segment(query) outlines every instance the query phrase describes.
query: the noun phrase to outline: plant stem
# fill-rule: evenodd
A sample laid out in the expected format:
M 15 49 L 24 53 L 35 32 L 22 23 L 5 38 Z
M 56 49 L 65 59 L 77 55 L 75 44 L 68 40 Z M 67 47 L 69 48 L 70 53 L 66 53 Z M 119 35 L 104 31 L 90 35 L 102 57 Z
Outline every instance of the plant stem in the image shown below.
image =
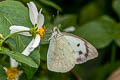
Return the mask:
M 75 78 L 75 80 L 82 80 L 80 77 L 75 71 L 72 70 L 70 71 Z
M 30 32 L 26 30 L 23 31 L 15 32 L 8 35 L 2 40 L 1 45 L 2 47 L 3 44 L 7 39 L 15 34 L 17 34 L 23 32 Z
M 114 63 L 115 62 L 116 52 L 116 46 L 113 42 L 112 48 L 111 59 L 111 63 Z
M 6 61 L 4 60 L 8 57 L 5 55 L 4 54 L 1 60 L 4 61 Z

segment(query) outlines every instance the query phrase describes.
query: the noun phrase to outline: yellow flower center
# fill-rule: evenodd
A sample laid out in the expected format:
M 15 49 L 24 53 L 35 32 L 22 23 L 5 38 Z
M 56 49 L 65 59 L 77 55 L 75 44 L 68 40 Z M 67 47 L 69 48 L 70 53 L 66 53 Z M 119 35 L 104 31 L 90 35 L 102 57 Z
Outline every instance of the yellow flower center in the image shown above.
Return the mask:
M 18 75 L 19 72 L 17 68 L 15 67 L 11 67 L 9 68 L 8 68 L 6 72 L 9 79 L 15 79 Z
M 45 27 L 42 27 L 36 31 L 38 32 L 36 33 L 40 34 L 40 37 L 43 38 L 44 37 Z

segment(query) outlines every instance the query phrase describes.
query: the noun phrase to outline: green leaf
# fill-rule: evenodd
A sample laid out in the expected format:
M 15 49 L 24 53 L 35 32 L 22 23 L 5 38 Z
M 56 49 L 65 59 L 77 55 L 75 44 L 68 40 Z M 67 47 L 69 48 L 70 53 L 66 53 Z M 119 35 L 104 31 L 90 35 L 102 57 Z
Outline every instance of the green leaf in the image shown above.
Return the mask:
M 97 80 L 95 79 L 100 80 L 106 80 L 106 76 L 107 78 L 110 74 L 111 73 L 120 66 L 119 62 L 120 64 L 120 61 L 118 61 L 114 63 L 108 63 L 102 66 L 97 68 L 95 71 L 94 76 L 95 76 L 94 79 Z M 103 75 L 103 73 L 104 73 L 104 74 Z
M 47 59 L 46 60 L 47 56 L 48 46 L 50 45 L 45 44 L 47 45 L 40 45 L 40 47 L 41 59 L 42 60 L 46 61 Z
M 11 24 L 9 23 L 5 16 L 0 15 L 0 33 L 4 35 L 2 36 L 5 36 L 9 34 L 9 30 L 8 29 Z
M 0 80 L 7 80 L 7 76 L 5 71 L 3 67 L 0 65 Z
M 99 7 L 98 7 L 96 3 L 89 3 L 89 4 L 82 8 L 82 10 L 80 12 L 80 16 L 79 20 L 80 24 L 81 25 L 95 19 L 102 14 L 102 12 Z M 90 14 L 90 15 L 89 16 L 89 14 Z
M 25 56 L 22 54 L 18 52 L 14 51 L 5 50 L 1 50 L 0 53 L 3 54 L 7 55 L 22 63 L 26 64 L 32 67 L 37 68 L 38 66 L 30 57 L 26 56 Z
M 4 1 L 0 2 L 0 33 L 2 33 L 5 37 L 9 32 L 9 26 L 14 25 L 19 25 L 29 27 L 31 27 L 31 24 L 28 13 L 28 10 L 24 5 L 17 1 Z
M 25 46 L 23 42 L 20 37 L 21 36 L 16 36 L 15 39 L 16 42 L 17 40 L 16 45 L 16 51 L 22 52 L 23 51 Z
M 24 50 L 26 44 L 27 45 L 28 45 L 30 41 L 29 39 L 31 39 L 27 37 L 27 39 L 25 36 L 21 36 L 21 37 L 18 35 L 16 35 L 12 37 L 14 42 L 16 42 L 16 45 L 14 44 L 8 43 L 12 45 L 12 46 L 16 46 L 15 49 L 13 50 L 21 52 Z M 38 67 L 34 68 L 28 65 L 24 64 L 22 64 L 21 67 L 23 68 L 26 75 L 28 79 L 31 79 L 37 70 Z M 39 67 L 40 63 L 40 57 L 39 48 L 36 48 L 30 55 L 29 57 L 33 58 L 31 59 L 34 60 L 34 61 Z
M 28 27 L 32 27 L 32 25 L 29 18 L 28 8 L 24 6 L 24 5 L 17 1 L 4 1 L 0 3 L 0 13 L 3 18 L 1 21 L 0 28 L 0 32 L 6 33 L 5 32 L 5 31 L 7 32 L 6 35 L 9 33 L 9 26 L 11 25 L 15 25 Z M 18 60 L 20 59 L 16 58 L 14 58 L 20 62 L 24 63 L 24 65 L 27 64 L 25 67 L 22 65 L 20 66 L 25 68 L 24 69 L 25 74 L 29 77 L 27 78 L 31 78 L 36 71 L 38 69 L 34 69 L 39 67 L 38 66 L 40 63 L 40 56 L 39 49 L 39 48 L 35 50 L 37 51 L 33 51 L 32 54 L 28 57 L 24 56 L 21 54 L 19 54 L 21 57 L 19 58 L 23 57 L 23 59 Z M 17 35 L 15 36 L 13 36 L 11 40 L 8 41 L 8 44 L 9 42 L 11 49 L 14 51 L 12 52 L 22 53 L 22 52 L 25 48 L 30 42 L 32 37 L 28 37 L 19 35 L 19 36 Z M 2 23 L 3 19 L 4 20 L 7 22 L 7 25 L 6 23 Z M 8 20 L 4 19 L 4 15 L 7 19 Z M 24 58 L 25 60 L 27 61 L 23 62 Z M 12 56 L 14 56 L 13 53 Z M 18 54 L 15 54 L 17 55 L 18 55 Z M 20 56 L 16 56 L 18 57 Z M 34 67 L 36 68 L 33 68 Z
M 20 75 L 19 80 L 28 80 L 26 76 L 25 77 L 25 73 L 24 73 Z
M 16 34 L 17 35 L 12 36 L 12 40 L 6 41 L 8 42 L 10 42 L 8 43 L 12 46 L 10 46 L 11 48 L 13 47 L 15 48 L 11 50 L 17 51 L 21 53 L 24 49 L 25 47 L 25 43 L 24 45 L 23 39 L 22 41 L 20 35 Z M 14 43 L 11 43 L 12 42 Z
M 24 70 L 28 80 L 31 80 L 37 70 L 37 68 L 33 68 L 24 64 L 22 64 L 22 67 Z
M 77 19 L 76 15 L 68 14 L 70 15 L 57 16 L 54 21 L 55 26 L 56 25 L 61 24 L 63 28 L 71 26 L 75 26 L 77 21 Z
M 34 59 L 34 61 L 38 66 L 37 68 L 35 68 L 32 67 L 25 64 L 22 64 L 21 67 L 23 68 L 26 75 L 28 79 L 31 79 L 34 75 L 37 70 L 37 69 L 39 66 L 40 64 L 40 51 L 39 53 L 40 48 L 39 47 L 37 48 L 33 51 L 30 53 L 29 57 L 33 58 L 32 59 L 33 61 Z M 31 41 L 29 37 L 25 38 L 24 36 L 21 36 L 21 40 L 25 40 L 22 42 L 26 45 L 28 45 L 30 42 Z M 18 40 L 16 40 L 16 43 L 18 43 Z M 20 43 L 19 45 L 21 45 Z M 24 47 L 25 49 L 25 46 Z M 22 49 L 22 51 L 23 51 L 23 50 Z
M 10 47 L 16 47 L 12 50 L 22 52 L 25 48 L 30 42 L 31 40 L 30 41 L 31 38 L 23 36 L 17 35 L 16 35 L 12 37 L 12 40 L 16 43 L 11 44 L 10 42 L 13 42 L 11 41 L 8 43 L 13 46 Z M 38 67 L 34 68 L 28 65 L 24 64 L 22 64 L 21 67 L 23 68 L 26 75 L 28 79 L 31 79 L 34 75 L 37 70 Z M 31 53 L 29 57 L 31 57 L 31 58 L 39 67 L 40 63 L 40 57 L 39 48 L 37 48 L 32 52 Z M 26 45 L 26 46 L 25 47 L 25 45 Z
M 120 35 L 119 37 L 120 33 L 120 25 L 119 23 L 116 27 L 115 36 L 115 41 L 120 48 Z
M 114 26 L 116 26 L 116 22 L 114 20 L 107 16 L 103 16 L 101 17 L 95 21 L 90 22 L 82 26 L 77 29 L 76 28 L 75 34 L 80 36 L 84 38 L 94 45 L 96 48 L 103 48 L 110 44 L 110 43 L 114 38 L 113 39 L 114 35 L 113 37 L 114 33 L 113 34 L 114 30 Z
M 60 11 L 61 13 L 62 10 L 58 5 L 53 2 L 49 0 L 39 0 L 40 2 L 44 4 L 52 7 Z
M 120 0 L 114 0 L 113 5 L 114 10 L 115 10 L 119 17 L 120 19 Z
M 22 68 L 24 69 L 25 73 L 27 76 L 27 77 L 29 80 L 32 79 L 32 78 L 36 72 L 37 70 L 37 68 L 34 68 L 29 66 L 25 64 L 22 64 Z M 35 49 L 30 55 L 30 57 L 38 64 L 36 65 L 40 65 L 40 58 L 39 47 Z

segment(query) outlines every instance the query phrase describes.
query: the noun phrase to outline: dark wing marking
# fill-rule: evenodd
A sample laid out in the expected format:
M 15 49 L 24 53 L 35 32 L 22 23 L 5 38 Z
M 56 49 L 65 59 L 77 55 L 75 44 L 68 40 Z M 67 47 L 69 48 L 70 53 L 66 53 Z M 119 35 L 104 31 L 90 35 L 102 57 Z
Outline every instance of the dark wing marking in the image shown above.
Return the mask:
M 75 52 L 76 56 L 76 64 L 80 64 L 85 62 L 91 59 L 93 59 L 97 57 L 98 55 L 98 53 L 95 47 L 93 46 L 87 41 L 82 38 L 72 34 L 68 33 L 61 33 L 64 34 L 65 38 L 69 41 L 73 48 Z M 77 45 L 80 43 L 80 46 Z

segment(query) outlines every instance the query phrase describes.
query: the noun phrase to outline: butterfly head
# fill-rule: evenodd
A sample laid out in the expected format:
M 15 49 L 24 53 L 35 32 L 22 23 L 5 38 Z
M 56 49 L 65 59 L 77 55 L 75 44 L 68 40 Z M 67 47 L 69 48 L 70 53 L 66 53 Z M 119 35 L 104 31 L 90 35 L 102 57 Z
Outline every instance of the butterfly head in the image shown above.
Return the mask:
M 60 33 L 59 29 L 56 27 L 53 28 L 53 33 L 58 33 L 56 34 Z
M 52 40 L 50 39 L 54 40 L 59 36 L 62 34 L 58 28 L 56 27 L 54 27 L 52 31 L 52 35 L 49 40 Z

